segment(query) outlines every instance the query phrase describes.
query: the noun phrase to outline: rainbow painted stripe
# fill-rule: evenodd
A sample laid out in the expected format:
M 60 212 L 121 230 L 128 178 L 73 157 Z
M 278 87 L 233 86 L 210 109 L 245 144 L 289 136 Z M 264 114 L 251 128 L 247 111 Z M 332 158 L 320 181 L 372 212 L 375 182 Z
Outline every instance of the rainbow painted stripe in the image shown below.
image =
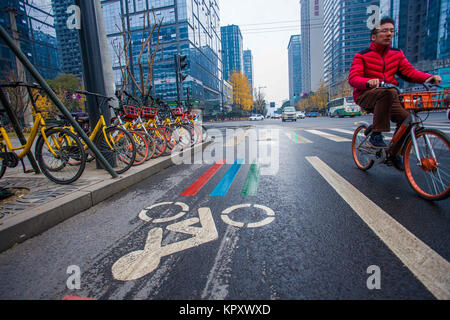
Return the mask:
M 213 197 L 221 197 L 225 196 L 233 183 L 244 162 L 244 159 L 237 159 L 234 163 L 228 170 L 214 189 L 209 195 Z M 200 191 L 224 165 L 227 159 L 223 159 L 210 167 L 205 173 L 180 195 L 184 197 L 192 197 L 197 195 Z M 251 166 L 249 171 L 240 196 L 246 197 L 251 196 L 256 196 L 258 188 L 260 167 L 256 159 Z

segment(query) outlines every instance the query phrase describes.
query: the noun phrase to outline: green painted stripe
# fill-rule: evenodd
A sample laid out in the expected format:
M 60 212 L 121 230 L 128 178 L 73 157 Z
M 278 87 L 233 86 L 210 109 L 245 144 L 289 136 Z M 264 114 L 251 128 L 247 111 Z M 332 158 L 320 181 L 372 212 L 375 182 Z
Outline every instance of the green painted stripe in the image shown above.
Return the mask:
M 244 186 L 242 190 L 241 196 L 246 197 L 256 196 L 257 195 L 258 187 L 258 183 L 260 171 L 260 167 L 256 159 L 254 161 L 249 170 Z

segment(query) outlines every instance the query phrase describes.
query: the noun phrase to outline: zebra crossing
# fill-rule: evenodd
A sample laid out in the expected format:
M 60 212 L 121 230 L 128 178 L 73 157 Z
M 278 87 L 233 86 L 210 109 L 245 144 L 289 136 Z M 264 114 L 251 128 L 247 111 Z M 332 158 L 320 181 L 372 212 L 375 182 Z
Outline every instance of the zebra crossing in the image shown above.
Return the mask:
M 284 135 L 288 137 L 293 143 L 298 144 L 306 144 L 319 143 L 323 141 L 331 141 L 339 143 L 346 142 L 351 142 L 354 131 L 358 127 L 355 126 L 347 128 L 329 128 L 307 129 L 287 129 L 283 128 Z M 437 129 L 449 135 L 450 135 L 450 124 L 447 125 L 443 124 L 425 124 L 425 127 L 428 128 Z M 393 129 L 388 133 L 383 133 L 384 139 L 386 141 L 391 141 L 395 130 Z

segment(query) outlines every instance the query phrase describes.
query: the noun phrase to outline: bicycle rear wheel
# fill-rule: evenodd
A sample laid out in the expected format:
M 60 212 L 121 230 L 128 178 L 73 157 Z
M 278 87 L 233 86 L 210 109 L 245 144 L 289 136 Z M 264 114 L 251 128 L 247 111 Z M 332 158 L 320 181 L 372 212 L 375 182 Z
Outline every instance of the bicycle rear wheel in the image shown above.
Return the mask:
M 417 152 L 414 146 L 412 138 L 409 139 L 404 150 L 404 162 L 405 172 L 408 182 L 415 192 L 421 197 L 428 200 L 444 200 L 450 196 L 450 140 L 445 134 L 438 130 L 432 129 L 425 129 L 416 132 L 417 148 Z M 417 158 L 421 159 L 419 164 Z
M 136 157 L 136 146 L 130 133 L 119 127 L 108 127 L 106 130 L 106 136 L 102 133 L 99 134 L 96 139 L 96 146 L 113 168 L 116 173 L 121 174 L 130 169 L 134 162 Z
M 42 172 L 47 178 L 56 183 L 61 184 L 69 184 L 77 180 L 81 175 L 85 169 L 86 157 L 83 145 L 78 137 L 73 133 L 68 130 L 59 128 L 55 128 L 45 131 L 45 140 L 43 136 L 40 136 L 36 145 L 35 153 L 37 161 Z
M 366 129 L 367 131 L 367 126 L 362 125 L 356 129 L 353 136 L 352 143 L 352 152 L 354 161 L 358 168 L 364 171 L 368 170 L 373 166 L 374 162 L 370 153 L 369 147 L 365 146 L 365 143 L 368 138 L 365 134 Z

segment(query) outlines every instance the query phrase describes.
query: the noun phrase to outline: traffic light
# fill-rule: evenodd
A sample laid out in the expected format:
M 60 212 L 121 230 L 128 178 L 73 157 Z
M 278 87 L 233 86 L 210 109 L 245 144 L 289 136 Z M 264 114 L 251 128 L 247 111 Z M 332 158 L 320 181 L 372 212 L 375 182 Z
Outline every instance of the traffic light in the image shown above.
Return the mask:
M 188 75 L 183 73 L 185 70 L 187 66 L 187 55 L 179 55 L 179 62 L 180 78 L 180 82 L 181 82 L 185 81 Z

